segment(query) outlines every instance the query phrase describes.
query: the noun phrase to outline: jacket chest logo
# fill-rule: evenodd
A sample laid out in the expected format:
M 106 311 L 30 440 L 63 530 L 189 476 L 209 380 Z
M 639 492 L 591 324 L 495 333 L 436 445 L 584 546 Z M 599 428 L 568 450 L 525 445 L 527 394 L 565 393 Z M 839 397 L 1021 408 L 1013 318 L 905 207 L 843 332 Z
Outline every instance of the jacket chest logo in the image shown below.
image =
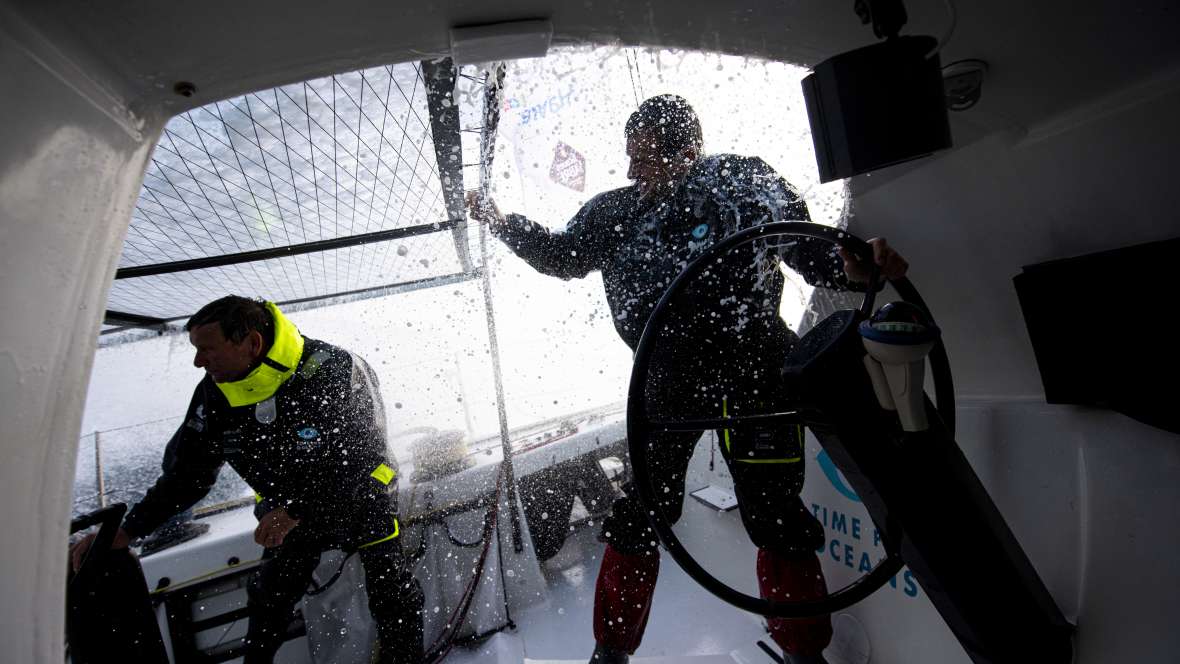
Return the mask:
M 692 235 L 695 239 L 699 240 L 704 238 L 708 233 L 710 229 L 709 225 L 702 223 L 694 228 L 692 231 Z
M 273 396 L 256 404 L 254 415 L 257 422 L 264 424 L 269 424 L 274 422 L 277 417 L 277 404 Z
M 318 437 L 319 433 L 318 430 L 313 427 L 307 427 L 297 431 L 297 436 L 304 441 L 311 441 Z

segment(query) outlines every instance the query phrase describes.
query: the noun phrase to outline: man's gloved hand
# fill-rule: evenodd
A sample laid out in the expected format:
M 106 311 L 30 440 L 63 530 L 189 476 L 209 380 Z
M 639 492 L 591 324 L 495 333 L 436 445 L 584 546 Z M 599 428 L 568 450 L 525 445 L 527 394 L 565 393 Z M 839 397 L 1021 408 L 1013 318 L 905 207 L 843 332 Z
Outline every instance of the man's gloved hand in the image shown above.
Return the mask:
M 866 242 L 873 248 L 873 260 L 881 269 L 881 279 L 896 279 L 905 276 L 908 269 L 908 262 L 882 238 L 872 238 Z M 850 281 L 860 283 L 867 283 L 870 277 L 872 266 L 867 261 L 863 261 L 853 253 L 841 247 L 837 250 L 844 261 L 845 273 Z
M 505 217 L 501 214 L 492 198 L 477 191 L 468 191 L 466 195 L 466 203 L 470 216 L 477 221 L 488 224 L 493 227 L 499 226 L 505 223 Z
M 70 547 L 69 552 L 71 564 L 73 571 L 77 572 L 81 565 L 82 561 L 98 533 L 91 533 L 82 538 Z M 111 545 L 111 549 L 123 549 L 129 546 L 131 538 L 122 528 L 119 528 Z
M 291 517 L 284 508 L 280 507 L 269 512 L 262 516 L 254 533 L 254 541 L 265 548 L 277 547 L 282 544 L 287 534 L 299 524 L 299 520 Z

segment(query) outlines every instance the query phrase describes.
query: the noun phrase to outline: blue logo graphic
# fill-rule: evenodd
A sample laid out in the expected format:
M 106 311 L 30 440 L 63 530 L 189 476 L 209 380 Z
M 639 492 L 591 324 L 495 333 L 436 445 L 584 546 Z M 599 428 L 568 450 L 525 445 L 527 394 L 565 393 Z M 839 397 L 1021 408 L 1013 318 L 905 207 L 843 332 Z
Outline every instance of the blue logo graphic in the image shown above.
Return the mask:
M 855 502 L 861 502 L 858 496 L 851 488 L 847 486 L 844 479 L 829 456 L 826 451 L 820 451 L 816 458 L 818 464 L 820 468 L 829 481 L 838 492 L 845 497 Z
M 319 432 L 315 428 L 311 427 L 308 427 L 298 431 L 297 434 L 301 439 L 306 440 L 311 440 L 317 437 Z
M 701 224 L 693 229 L 692 234 L 695 239 L 702 239 L 706 236 L 709 231 L 709 224 Z

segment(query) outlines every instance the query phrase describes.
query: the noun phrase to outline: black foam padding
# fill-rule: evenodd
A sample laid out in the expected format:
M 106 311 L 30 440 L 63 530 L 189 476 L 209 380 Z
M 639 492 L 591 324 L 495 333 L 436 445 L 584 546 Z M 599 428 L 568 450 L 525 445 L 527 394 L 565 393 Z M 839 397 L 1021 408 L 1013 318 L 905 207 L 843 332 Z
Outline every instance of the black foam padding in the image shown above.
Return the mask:
M 1180 370 L 1172 325 L 1163 311 L 1175 305 L 1168 294 L 1177 281 L 1176 256 L 1180 255 L 1180 239 L 1172 239 L 1026 266 L 1013 280 L 1049 403 L 1086 405 L 1113 409 L 1145 423 L 1175 433 L 1180 433 L 1180 411 L 1175 407 L 1172 383 Z

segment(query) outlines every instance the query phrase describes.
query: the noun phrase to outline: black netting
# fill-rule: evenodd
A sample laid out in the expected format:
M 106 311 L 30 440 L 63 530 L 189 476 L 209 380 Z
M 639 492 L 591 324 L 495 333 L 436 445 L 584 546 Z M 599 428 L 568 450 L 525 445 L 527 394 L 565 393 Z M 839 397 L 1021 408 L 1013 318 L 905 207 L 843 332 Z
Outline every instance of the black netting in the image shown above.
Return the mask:
M 420 64 L 401 64 L 348 73 L 257 92 L 194 109 L 171 120 L 165 128 L 147 169 L 120 260 L 121 268 L 213 257 L 443 222 L 447 217 L 433 145 Z M 110 296 L 110 310 L 167 318 L 189 314 L 214 297 L 229 293 L 253 294 L 277 301 L 305 299 L 462 272 L 451 230 L 440 231 L 402 239 L 302 255 L 116 281 Z

